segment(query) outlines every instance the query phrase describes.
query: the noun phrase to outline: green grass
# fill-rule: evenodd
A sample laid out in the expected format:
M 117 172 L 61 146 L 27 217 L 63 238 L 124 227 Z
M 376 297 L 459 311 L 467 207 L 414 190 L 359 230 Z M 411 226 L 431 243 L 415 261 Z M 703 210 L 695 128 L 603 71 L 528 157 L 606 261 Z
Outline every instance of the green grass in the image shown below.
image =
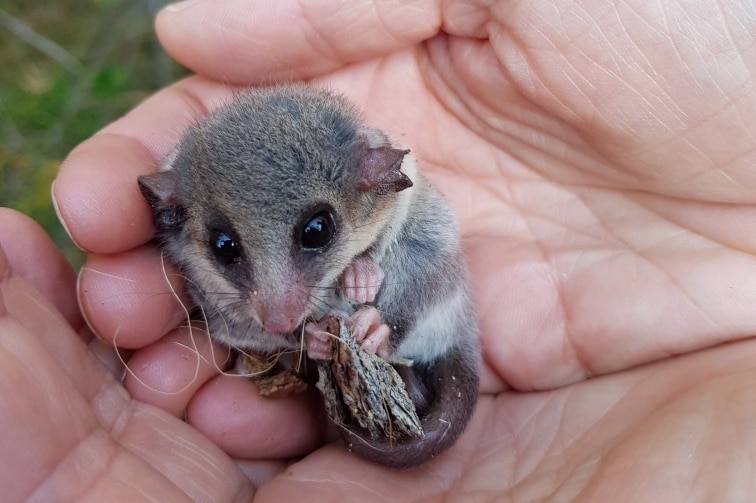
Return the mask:
M 53 0 L 34 2 L 15 0 L 0 0 L 0 141 L 0 206 L 9 206 L 28 214 L 43 225 L 73 264 L 81 263 L 81 255 L 70 242 L 56 218 L 50 199 L 50 185 L 62 160 L 71 149 L 106 124 L 116 119 L 156 89 L 164 86 L 185 73 L 161 51 L 153 32 L 153 13 L 167 2 L 155 0 Z

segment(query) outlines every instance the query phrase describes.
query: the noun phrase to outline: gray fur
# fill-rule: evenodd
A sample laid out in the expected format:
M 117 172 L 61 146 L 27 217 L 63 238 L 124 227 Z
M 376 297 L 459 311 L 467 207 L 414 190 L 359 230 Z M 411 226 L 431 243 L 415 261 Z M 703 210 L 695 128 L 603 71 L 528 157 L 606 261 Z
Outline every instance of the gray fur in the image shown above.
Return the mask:
M 140 177 L 140 187 L 153 208 L 159 240 L 167 256 L 186 275 L 189 293 L 205 314 L 211 332 L 220 342 L 264 352 L 299 348 L 299 329 L 285 335 L 266 332 L 258 315 L 278 299 L 287 299 L 286 320 L 300 326 L 308 317 L 317 318 L 333 307 L 348 308 L 338 288 L 338 277 L 356 256 L 368 253 L 386 273 L 375 303 L 392 331 L 390 342 L 394 358 L 414 360 L 407 385 L 418 394 L 426 437 L 400 445 L 370 444 L 358 430 L 343 433 L 352 450 L 376 462 L 399 467 L 417 464 L 448 448 L 464 429 L 476 404 L 480 360 L 476 324 L 467 291 L 467 277 L 461 258 L 454 217 L 445 200 L 416 172 L 412 158 L 406 155 L 400 169 L 415 185 L 398 181 L 365 191 L 366 176 L 360 162 L 366 149 L 393 148 L 384 134 L 363 125 L 358 112 L 341 97 L 300 84 L 247 91 L 188 131 L 157 174 Z M 300 222 L 318 208 L 333 208 L 337 230 L 329 247 L 321 252 L 304 251 L 295 244 Z M 212 229 L 230 230 L 243 251 L 237 263 L 221 265 L 208 246 Z

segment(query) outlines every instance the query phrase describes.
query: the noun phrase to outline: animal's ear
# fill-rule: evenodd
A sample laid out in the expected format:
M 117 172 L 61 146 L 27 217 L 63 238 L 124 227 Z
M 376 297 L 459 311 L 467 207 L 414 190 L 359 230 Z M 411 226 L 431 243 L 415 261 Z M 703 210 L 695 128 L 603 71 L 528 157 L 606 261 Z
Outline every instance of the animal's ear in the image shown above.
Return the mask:
M 393 192 L 399 192 L 414 185 L 411 180 L 401 169 L 403 159 L 410 151 L 406 149 L 397 149 L 392 147 L 383 133 L 373 130 L 363 133 L 358 154 L 358 177 L 356 187 L 360 192 L 370 192 L 381 195 Z
M 186 213 L 184 205 L 180 201 L 177 192 L 177 183 L 176 176 L 173 170 L 168 170 L 140 176 L 138 178 L 138 184 L 143 195 L 152 208 L 153 220 L 158 230 L 172 230 L 181 227 L 185 219 Z

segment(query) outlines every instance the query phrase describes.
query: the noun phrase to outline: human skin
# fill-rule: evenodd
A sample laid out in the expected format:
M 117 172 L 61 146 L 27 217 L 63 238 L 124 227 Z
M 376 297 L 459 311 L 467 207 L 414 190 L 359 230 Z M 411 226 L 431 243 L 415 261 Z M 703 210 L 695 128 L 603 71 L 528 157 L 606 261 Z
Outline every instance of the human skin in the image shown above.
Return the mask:
M 251 489 L 218 446 L 231 455 L 260 489 L 255 500 L 353 501 L 475 499 L 621 501 L 749 499 L 753 475 L 754 361 L 756 242 L 752 203 L 756 198 L 754 54 L 755 12 L 746 3 L 650 5 L 644 2 L 502 2 L 486 7 L 483 2 L 346 3 L 338 2 L 227 2 L 193 2 L 160 14 L 156 23 L 161 41 L 176 59 L 202 74 L 170 86 L 77 148 L 65 162 L 53 189 L 59 212 L 73 239 L 90 254 L 79 278 L 78 294 L 85 318 L 100 338 L 134 350 L 125 384 L 130 399 L 115 381 L 107 381 L 120 398 L 100 402 L 81 379 L 53 380 L 49 388 L 27 390 L 56 366 L 24 361 L 42 376 L 34 381 L 17 372 L 4 377 L 8 389 L 44 405 L 57 396 L 82 396 L 82 408 L 111 444 L 173 477 L 145 476 L 140 488 L 146 495 L 169 489 L 197 499 L 195 471 L 205 475 L 202 497 L 222 502 Z M 322 423 L 309 397 L 283 402 L 262 401 L 250 382 L 223 375 L 192 351 L 223 364 L 223 351 L 197 332 L 173 331 L 186 317 L 167 287 L 158 253 L 146 244 L 152 233 L 148 208 L 139 196 L 135 177 L 153 170 L 184 129 L 242 85 L 302 77 L 344 92 L 363 108 L 369 122 L 407 141 L 431 181 L 448 196 L 459 217 L 481 326 L 485 365 L 480 403 L 468 430 L 450 452 L 417 469 L 398 473 L 354 458 L 338 444 L 322 445 Z M 33 351 L 50 352 L 72 372 L 78 369 L 49 339 L 80 347 L 77 320 L 57 319 L 55 329 L 38 326 L 36 310 L 27 314 L 5 307 L 3 319 L 23 319 L 7 330 L 25 330 L 22 342 L 39 340 Z M 175 456 L 150 444 L 135 453 L 103 417 L 119 417 L 137 432 L 151 427 L 122 411 L 148 409 L 193 457 Z M 42 423 L 24 441 L 56 452 L 58 461 L 80 444 L 55 443 L 61 430 Z M 118 463 L 62 473 L 71 486 L 110 475 Z M 30 279 L 70 313 L 70 299 L 37 275 Z M 23 431 L 27 426 L 10 406 L 1 421 Z M 2 428 L 4 452 L 19 452 L 9 428 Z M 6 476 L 23 479 L 23 464 L 15 462 Z M 37 243 L 46 265 L 56 254 Z M 4 247 L 19 234 L 1 234 Z M 176 418 L 184 416 L 203 436 Z M 91 360 L 79 349 L 75 359 Z

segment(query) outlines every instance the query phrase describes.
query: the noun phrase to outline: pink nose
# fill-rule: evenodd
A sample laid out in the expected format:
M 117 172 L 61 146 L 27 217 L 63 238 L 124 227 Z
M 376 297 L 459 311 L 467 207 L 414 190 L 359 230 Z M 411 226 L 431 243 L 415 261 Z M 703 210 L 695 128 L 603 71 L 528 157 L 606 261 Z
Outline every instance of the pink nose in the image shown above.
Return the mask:
M 295 321 L 282 315 L 280 316 L 276 316 L 261 320 L 264 329 L 268 332 L 276 334 L 287 334 L 292 332 L 297 328 L 296 321 Z
M 302 309 L 290 302 L 280 302 L 269 305 L 263 304 L 257 306 L 257 316 L 259 321 L 267 332 L 278 334 L 287 334 L 292 332 L 296 329 L 302 314 Z
M 257 319 L 265 331 L 275 334 L 288 334 L 294 332 L 306 314 L 306 304 L 307 294 L 300 288 L 296 287 L 296 283 L 292 283 L 293 286 L 282 292 L 267 292 L 254 299 L 252 305 Z

